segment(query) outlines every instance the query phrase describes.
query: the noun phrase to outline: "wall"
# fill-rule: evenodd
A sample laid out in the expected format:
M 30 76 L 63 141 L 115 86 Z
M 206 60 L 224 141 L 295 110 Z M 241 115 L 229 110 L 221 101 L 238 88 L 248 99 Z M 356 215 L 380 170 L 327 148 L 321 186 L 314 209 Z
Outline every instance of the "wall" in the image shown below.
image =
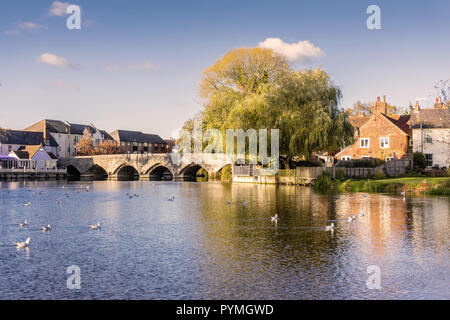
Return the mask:
M 422 152 L 425 154 L 433 154 L 433 165 L 439 165 L 439 167 L 450 167 L 450 128 L 435 128 L 431 129 L 413 129 L 413 152 Z M 431 136 L 432 140 L 431 144 L 425 142 L 425 136 L 427 135 Z

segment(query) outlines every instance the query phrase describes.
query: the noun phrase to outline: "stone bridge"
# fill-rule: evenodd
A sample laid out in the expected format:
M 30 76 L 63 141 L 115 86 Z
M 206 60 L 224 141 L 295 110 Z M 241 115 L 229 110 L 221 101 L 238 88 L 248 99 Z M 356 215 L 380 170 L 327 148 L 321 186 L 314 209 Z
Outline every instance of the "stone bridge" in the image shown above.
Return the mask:
M 95 179 L 124 180 L 130 180 L 134 179 L 145 180 L 172 180 L 191 181 L 196 179 L 197 172 L 202 168 L 207 171 L 209 177 L 220 177 L 221 170 L 226 166 L 232 164 L 232 159 L 224 154 L 197 154 L 195 160 L 193 155 L 184 156 L 178 161 L 173 161 L 171 154 L 119 154 L 117 155 L 104 155 L 88 156 L 69 158 L 60 158 L 57 163 L 62 167 L 67 169 L 69 176 L 78 176 L 85 179 L 91 178 Z

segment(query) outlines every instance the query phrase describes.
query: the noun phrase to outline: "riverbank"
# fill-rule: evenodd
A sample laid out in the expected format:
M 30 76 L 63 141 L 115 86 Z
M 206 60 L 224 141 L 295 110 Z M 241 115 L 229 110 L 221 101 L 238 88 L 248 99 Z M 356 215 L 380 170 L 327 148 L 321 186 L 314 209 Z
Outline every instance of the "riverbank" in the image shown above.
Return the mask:
M 320 191 L 325 191 L 334 190 L 340 192 L 358 192 L 381 193 L 399 193 L 404 191 L 417 194 L 441 195 L 446 196 L 450 196 L 450 177 L 403 177 L 401 178 L 392 178 L 375 180 L 371 179 L 355 180 L 350 179 L 344 180 L 332 180 L 326 181 L 328 178 L 319 178 L 315 188 Z

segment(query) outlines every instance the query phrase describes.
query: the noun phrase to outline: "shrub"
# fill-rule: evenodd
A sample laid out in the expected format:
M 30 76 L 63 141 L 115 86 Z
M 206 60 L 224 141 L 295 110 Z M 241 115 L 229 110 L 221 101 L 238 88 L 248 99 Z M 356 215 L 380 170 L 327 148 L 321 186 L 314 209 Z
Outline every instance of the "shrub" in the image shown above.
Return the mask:
M 321 191 L 328 191 L 331 187 L 332 183 L 331 182 L 331 178 L 329 173 L 325 171 L 316 179 L 314 186 L 315 189 Z
M 421 152 L 414 152 L 413 157 L 414 164 L 414 168 L 417 169 L 421 170 L 425 169 L 426 165 L 426 160 L 425 155 Z
M 377 171 L 373 176 L 373 179 L 378 180 L 385 179 L 386 177 L 385 173 L 381 171 Z
M 338 168 L 336 171 L 336 179 L 342 181 L 345 179 L 345 170 L 341 168 Z
M 221 177 L 221 181 L 224 182 L 231 182 L 232 180 L 232 168 L 230 165 L 225 167 L 222 170 Z

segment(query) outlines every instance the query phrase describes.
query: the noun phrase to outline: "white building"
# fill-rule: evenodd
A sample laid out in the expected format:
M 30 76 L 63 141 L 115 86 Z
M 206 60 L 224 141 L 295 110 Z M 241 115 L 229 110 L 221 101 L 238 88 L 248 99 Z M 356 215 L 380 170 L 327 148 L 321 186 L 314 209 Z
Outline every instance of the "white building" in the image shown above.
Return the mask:
M 17 151 L 26 147 L 27 146 L 31 146 L 42 145 L 45 150 L 56 155 L 59 146 L 54 138 L 44 139 L 43 132 L 32 132 L 16 130 L 12 130 L 0 129 L 0 155 L 7 155 L 13 151 Z
M 417 104 L 411 116 L 411 126 L 413 134 L 413 152 L 422 152 L 425 156 L 427 160 L 427 167 L 442 167 L 450 168 L 450 110 L 437 102 L 435 108 L 423 109 L 420 109 Z
M 38 131 L 43 132 L 45 137 L 51 137 L 56 141 L 59 147 L 58 148 L 57 157 L 72 157 L 76 155 L 76 147 L 78 143 L 85 135 L 89 135 L 92 139 L 94 146 L 97 146 L 105 140 L 112 140 L 112 138 L 106 131 L 97 129 L 93 124 L 87 125 L 77 124 L 55 120 L 49 120 L 45 119 L 25 129 L 27 131 Z
M 26 169 L 32 169 L 40 171 L 47 170 L 53 170 L 57 169 L 57 160 L 56 156 L 52 153 L 47 152 L 42 145 L 35 146 L 27 146 L 26 148 L 16 151 L 11 151 L 8 156 L 18 160 L 18 167 Z

